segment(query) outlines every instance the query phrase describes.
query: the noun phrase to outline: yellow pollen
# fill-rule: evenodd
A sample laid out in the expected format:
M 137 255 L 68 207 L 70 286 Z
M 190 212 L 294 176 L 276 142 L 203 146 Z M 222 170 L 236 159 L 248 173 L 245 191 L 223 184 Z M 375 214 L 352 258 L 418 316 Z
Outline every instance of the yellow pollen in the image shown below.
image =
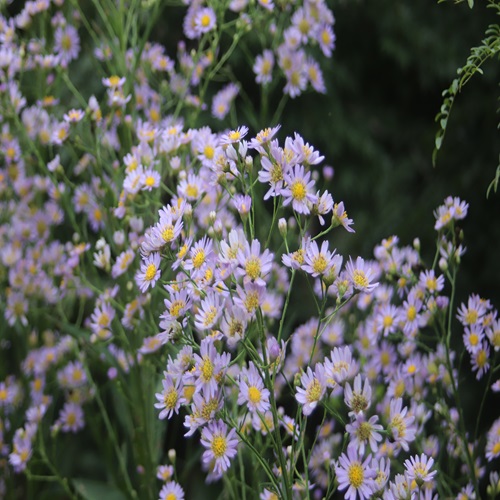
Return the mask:
M 321 33 L 321 37 L 322 41 L 325 45 L 330 43 L 330 36 L 328 32 L 325 30 Z
M 364 288 L 368 287 L 369 283 L 364 271 L 357 269 L 353 271 L 353 280 L 355 285 L 360 288 Z
M 492 455 L 496 455 L 500 453 L 500 441 L 497 441 L 493 447 L 492 451 Z
M 274 183 L 276 183 L 282 180 L 283 180 L 283 172 L 282 168 L 279 164 L 274 162 L 272 165 L 270 172 L 271 180 Z
M 70 36 L 66 34 L 62 36 L 61 43 L 61 47 L 62 47 L 64 51 L 68 51 L 71 49 L 72 45 L 72 41 Z
M 177 500 L 177 495 L 174 493 L 170 493 L 167 495 L 166 496 L 164 500 Z
M 393 323 L 393 319 L 391 315 L 385 315 L 383 319 L 383 327 L 385 328 L 389 328 L 391 327 Z
M 98 323 L 99 326 L 104 327 L 109 325 L 109 316 L 105 313 L 103 312 L 99 318 Z
M 348 476 L 349 482 L 353 487 L 357 489 L 363 484 L 364 480 L 364 470 L 362 466 L 359 462 L 353 462 L 349 467 L 348 472 Z
M 387 366 L 389 364 L 390 360 L 390 356 L 388 352 L 384 351 L 381 355 L 381 363 L 383 366 Z
M 183 395 L 187 402 L 190 402 L 195 391 L 195 386 L 193 385 L 185 385 L 184 388 Z
M 98 208 L 97 207 L 94 211 L 94 217 L 98 222 L 102 220 L 102 213 L 100 209 Z
M 208 311 L 204 320 L 203 325 L 209 327 L 207 326 L 211 325 L 217 315 L 217 309 L 213 306 L 211 306 Z
M 203 152 L 205 157 L 210 160 L 213 159 L 215 151 L 213 147 L 209 145 L 206 145 L 204 148 Z
M 225 437 L 221 435 L 216 435 L 213 439 L 211 446 L 212 451 L 215 457 L 215 458 L 219 458 L 223 456 L 224 456 L 225 453 L 227 448 L 227 442 Z
M 180 300 L 173 301 L 170 307 L 169 312 L 172 317 L 177 318 L 179 315 L 182 308 L 186 305 L 184 301 Z
M 487 362 L 487 354 L 485 350 L 480 350 L 477 355 L 476 360 L 478 367 L 480 368 L 484 367 Z
M 426 283 L 426 285 L 430 292 L 431 291 L 435 291 L 437 287 L 437 282 L 436 278 L 427 278 Z
M 465 316 L 465 322 L 468 324 L 474 324 L 476 323 L 478 318 L 478 314 L 476 310 L 469 310 Z
M 174 229 L 172 225 L 168 226 L 162 231 L 162 238 L 165 240 L 163 241 L 169 242 L 173 240 L 174 238 Z
M 259 277 L 260 277 L 261 269 L 261 263 L 259 258 L 254 256 L 247 259 L 245 267 L 246 274 L 253 280 L 254 280 Z
M 371 425 L 367 422 L 362 422 L 359 427 L 356 431 L 356 434 L 359 439 L 363 441 L 367 441 L 369 438 L 371 434 L 371 429 L 372 429 Z
M 145 181 L 145 185 L 149 187 L 153 187 L 155 183 L 155 178 L 152 176 L 147 176 Z
M 13 147 L 9 147 L 5 153 L 8 158 L 13 159 L 15 156 L 15 149 Z
M 412 305 L 408 307 L 407 314 L 407 318 L 409 321 L 413 321 L 416 317 L 416 310 L 415 306 Z
M 186 196 L 189 198 L 194 199 L 198 197 L 199 193 L 199 191 L 196 185 L 192 184 L 188 184 L 186 188 Z
M 239 131 L 233 131 L 229 133 L 228 136 L 231 141 L 235 141 L 239 140 L 241 135 Z
M 368 405 L 368 401 L 367 400 L 363 395 L 359 394 L 355 394 L 353 395 L 352 404 L 352 409 L 357 413 L 358 413 L 367 409 Z
M 202 365 L 200 369 L 202 378 L 205 382 L 211 380 L 213 376 L 213 372 L 214 368 L 213 364 L 209 358 L 205 357 L 203 361 Z
M 390 424 L 391 427 L 396 429 L 398 433 L 398 437 L 400 438 L 404 438 L 406 434 L 406 426 L 404 422 L 404 421 L 400 415 L 396 415 L 392 420 Z
M 196 252 L 192 260 L 193 266 L 197 269 L 201 267 L 204 264 L 205 260 L 205 253 L 203 249 L 199 248 Z
M 251 403 L 256 404 L 260 402 L 261 398 L 261 392 L 257 387 L 253 386 L 250 386 L 248 392 L 248 397 Z
M 469 336 L 469 341 L 472 346 L 474 346 L 478 345 L 479 341 L 479 338 L 477 334 L 473 333 Z
M 402 397 L 405 391 L 405 386 L 404 381 L 400 380 L 396 385 L 395 390 L 395 397 Z
M 305 198 L 307 193 L 305 185 L 303 181 L 297 180 L 292 183 L 291 189 L 292 197 L 297 200 L 301 201 Z
M 250 313 L 256 310 L 259 306 L 259 297 L 257 292 L 249 292 L 246 298 L 244 303 L 247 311 L 248 312 Z
M 313 270 L 315 273 L 322 274 L 326 269 L 327 265 L 327 261 L 323 254 L 319 254 L 314 258 L 313 265 Z
M 67 424 L 71 426 L 75 424 L 76 422 L 76 417 L 75 413 L 72 412 L 68 414 L 66 420 Z
M 301 33 L 305 35 L 308 33 L 310 26 L 308 21 L 306 20 L 308 19 L 303 19 L 299 22 L 299 26 L 298 26 Z
M 313 402 L 318 401 L 321 397 L 322 388 L 320 383 L 315 377 L 310 383 L 307 388 L 306 397 L 307 401 L 309 402 Z
M 6 389 L 2 388 L 1 390 L 0 388 L 0 401 L 4 401 L 8 398 L 7 397 L 8 394 Z
M 148 265 L 148 266 L 145 273 L 145 280 L 149 281 L 153 280 L 156 274 L 157 270 L 156 265 L 152 263 Z
M 116 75 L 113 75 L 108 78 L 108 83 L 112 86 L 118 86 L 120 82 L 120 77 Z
M 209 26 L 210 22 L 210 17 L 208 14 L 204 14 L 201 18 L 200 22 L 203 27 L 205 27 Z
M 174 409 L 178 400 L 178 393 L 176 389 L 175 388 L 171 388 L 164 396 L 164 400 L 165 406 L 168 409 Z
M 265 75 L 269 74 L 271 71 L 271 62 L 267 59 L 263 61 L 261 69 L 261 73 Z
M 412 375 L 416 373 L 417 369 L 415 364 L 410 364 L 407 369 L 408 373 Z
M 177 258 L 182 259 L 186 254 L 188 250 L 188 247 L 185 243 L 179 250 L 179 251 L 177 254 Z

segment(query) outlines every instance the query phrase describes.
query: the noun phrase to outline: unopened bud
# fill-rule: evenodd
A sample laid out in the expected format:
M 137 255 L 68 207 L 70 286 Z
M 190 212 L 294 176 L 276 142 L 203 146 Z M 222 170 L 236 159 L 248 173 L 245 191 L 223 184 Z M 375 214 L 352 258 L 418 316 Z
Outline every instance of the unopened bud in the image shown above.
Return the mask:
M 284 218 L 280 218 L 278 222 L 278 225 L 279 231 L 283 238 L 286 238 L 287 234 L 287 222 Z
M 413 241 L 413 246 L 415 250 L 420 251 L 420 249 L 421 247 L 419 238 L 415 238 Z
M 250 156 L 246 156 L 245 159 L 245 166 L 249 172 L 250 171 L 251 171 L 253 167 L 253 158 Z
M 168 457 L 171 463 L 174 464 L 175 464 L 176 460 L 176 450 L 174 449 L 169 449 L 168 452 Z
M 446 259 L 442 257 L 439 261 L 439 267 L 444 273 L 448 268 L 448 263 Z

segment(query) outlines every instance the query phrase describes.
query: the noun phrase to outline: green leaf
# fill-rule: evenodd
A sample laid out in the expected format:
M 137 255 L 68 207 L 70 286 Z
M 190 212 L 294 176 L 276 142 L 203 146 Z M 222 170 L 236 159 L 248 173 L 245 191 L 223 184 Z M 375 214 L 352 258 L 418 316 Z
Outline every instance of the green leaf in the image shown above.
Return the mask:
M 112 485 L 102 482 L 86 479 L 74 479 L 73 484 L 75 488 L 82 497 L 87 500 L 105 499 L 108 500 L 126 500 L 126 497 L 119 489 Z
M 435 145 L 437 150 L 439 150 L 441 147 L 443 139 L 443 136 L 440 134 L 438 134 L 435 139 Z
M 474 4 L 474 0 L 468 0 L 468 4 L 471 9 L 473 8 Z

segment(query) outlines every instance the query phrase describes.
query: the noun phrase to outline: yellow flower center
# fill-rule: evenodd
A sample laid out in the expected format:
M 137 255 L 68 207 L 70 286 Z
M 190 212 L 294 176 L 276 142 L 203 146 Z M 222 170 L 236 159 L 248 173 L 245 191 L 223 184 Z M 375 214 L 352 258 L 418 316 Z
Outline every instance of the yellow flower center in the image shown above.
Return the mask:
M 497 441 L 493 447 L 492 451 L 492 455 L 496 455 L 500 453 L 500 441 Z
M 485 350 L 480 350 L 477 355 L 476 361 L 479 368 L 480 368 L 484 367 L 487 361 L 487 354 Z
M 67 415 L 66 421 L 69 426 L 73 426 L 76 422 L 76 417 L 75 413 L 71 412 Z
M 368 406 L 368 402 L 366 398 L 361 394 L 355 394 L 353 395 L 352 404 L 352 409 L 357 413 L 358 413 L 365 410 Z
M 184 301 L 182 300 L 177 300 L 173 302 L 172 303 L 170 307 L 169 312 L 172 317 L 177 318 L 179 315 L 182 308 L 186 305 Z
M 173 240 L 174 238 L 174 230 L 173 226 L 169 225 L 162 231 L 162 239 L 163 237 L 164 241 L 169 242 Z
M 409 321 L 413 321 L 416 317 L 416 310 L 415 306 L 412 305 L 411 307 L 410 305 L 407 311 L 407 318 Z
M 120 77 L 116 75 L 113 75 L 108 78 L 108 82 L 110 85 L 111 86 L 118 86 L 120 82 Z
M 164 400 L 165 406 L 168 409 L 174 409 L 178 400 L 178 393 L 176 389 L 175 388 L 171 388 L 164 396 Z
M 210 22 L 210 17 L 208 14 L 204 14 L 201 18 L 200 22 L 203 27 L 205 27 L 209 26 Z
M 320 383 L 315 377 L 310 383 L 307 389 L 306 398 L 308 402 L 313 402 L 318 401 L 321 397 L 322 388 Z
M 354 462 L 349 466 L 348 473 L 348 478 L 351 485 L 355 488 L 360 488 L 364 481 L 364 470 L 362 466 L 359 462 Z
M 204 250 L 201 248 L 196 251 L 196 252 L 192 260 L 193 266 L 197 269 L 201 267 L 204 263 L 206 258 Z
M 199 191 L 196 185 L 192 184 L 188 184 L 186 188 L 186 195 L 188 198 L 192 198 L 194 199 L 198 197 Z
M 239 140 L 241 136 L 240 132 L 236 130 L 229 133 L 228 136 L 231 141 L 237 141 Z
M 393 323 L 393 319 L 391 315 L 385 315 L 383 319 L 383 327 L 385 328 L 389 328 L 391 327 Z
M 211 447 L 213 453 L 215 457 L 215 458 L 219 458 L 223 456 L 225 453 L 227 449 L 227 442 L 225 437 L 221 435 L 216 435 L 213 439 Z
M 431 277 L 426 279 L 426 285 L 430 292 L 431 291 L 435 291 L 437 287 L 437 282 L 436 278 Z
M 63 50 L 67 52 L 68 51 L 70 50 L 72 46 L 72 42 L 71 38 L 68 34 L 64 34 L 61 39 L 61 46 Z
M 271 62 L 267 59 L 263 61 L 261 69 L 261 73 L 265 75 L 268 75 L 271 71 Z
M 150 175 L 146 177 L 145 181 L 145 185 L 149 187 L 153 187 L 155 183 L 155 178 L 152 176 Z
M 257 292 L 253 291 L 248 293 L 244 302 L 247 312 L 251 313 L 259 307 L 259 297 Z
M 261 263 L 259 258 L 254 256 L 247 259 L 245 267 L 246 274 L 253 280 L 254 280 L 260 276 L 261 268 Z
M 327 261 L 323 254 L 319 254 L 314 258 L 313 265 L 312 265 L 314 273 L 322 274 L 325 270 L 327 266 Z
M 476 346 L 478 344 L 479 340 L 479 338 L 477 334 L 473 333 L 471 333 L 469 337 L 469 341 L 472 346 Z
M 359 287 L 360 288 L 364 288 L 368 287 L 369 283 L 369 282 L 364 271 L 357 269 L 353 271 L 353 279 L 355 286 Z
M 206 357 L 205 357 L 203 361 L 202 365 L 200 369 L 202 378 L 205 382 L 210 380 L 213 376 L 214 366 L 210 359 Z
M 204 148 L 204 156 L 208 159 L 210 160 L 213 159 L 215 151 L 213 147 L 209 145 L 206 145 Z
M 306 193 L 306 188 L 304 182 L 300 180 L 295 180 L 297 181 L 294 181 L 291 187 L 291 191 L 292 195 L 293 198 L 298 201 L 302 201 L 306 196 L 307 192 Z
M 469 310 L 465 316 L 465 322 L 468 324 L 474 324 L 476 323 L 478 318 L 478 314 L 476 310 Z
M 150 281 L 154 279 L 155 276 L 157 271 L 156 265 L 152 263 L 148 265 L 148 266 L 145 273 L 145 279 L 146 281 Z
M 250 402 L 254 404 L 256 404 L 260 402 L 261 398 L 261 392 L 257 387 L 253 386 L 250 386 L 248 392 L 248 397 Z
M 166 496 L 164 500 L 177 500 L 177 495 L 174 493 L 170 493 L 167 495 Z
M 213 306 L 211 306 L 206 314 L 203 324 L 207 327 L 212 324 L 212 323 L 217 315 L 217 309 Z
M 367 422 L 362 422 L 356 432 L 357 437 L 361 440 L 366 442 L 369 438 L 371 434 L 372 427 L 370 426 L 372 425 Z

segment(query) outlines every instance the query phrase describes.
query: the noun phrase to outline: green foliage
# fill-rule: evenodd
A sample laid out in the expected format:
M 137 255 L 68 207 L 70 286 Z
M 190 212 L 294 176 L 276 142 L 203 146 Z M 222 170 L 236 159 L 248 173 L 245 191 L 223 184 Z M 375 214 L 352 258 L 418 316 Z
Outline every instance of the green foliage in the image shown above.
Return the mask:
M 497 24 L 490 24 L 485 32 L 485 37 L 479 46 L 471 48 L 470 54 L 463 66 L 457 69 L 457 77 L 452 82 L 449 88 L 443 92 L 443 103 L 439 112 L 436 117 L 436 121 L 440 125 L 435 138 L 435 146 L 432 157 L 433 165 L 435 165 L 438 151 L 441 149 L 449 118 L 453 104 L 457 95 L 476 73 L 483 74 L 482 67 L 486 61 L 495 57 L 500 51 L 500 26 Z M 487 191 L 488 196 L 492 188 L 496 193 L 500 174 L 500 165 L 498 165 L 495 178 L 491 183 Z M 500 2 L 493 0 L 489 0 L 489 7 L 495 9 L 500 16 Z M 471 9 L 474 4 L 473 0 L 467 0 Z

